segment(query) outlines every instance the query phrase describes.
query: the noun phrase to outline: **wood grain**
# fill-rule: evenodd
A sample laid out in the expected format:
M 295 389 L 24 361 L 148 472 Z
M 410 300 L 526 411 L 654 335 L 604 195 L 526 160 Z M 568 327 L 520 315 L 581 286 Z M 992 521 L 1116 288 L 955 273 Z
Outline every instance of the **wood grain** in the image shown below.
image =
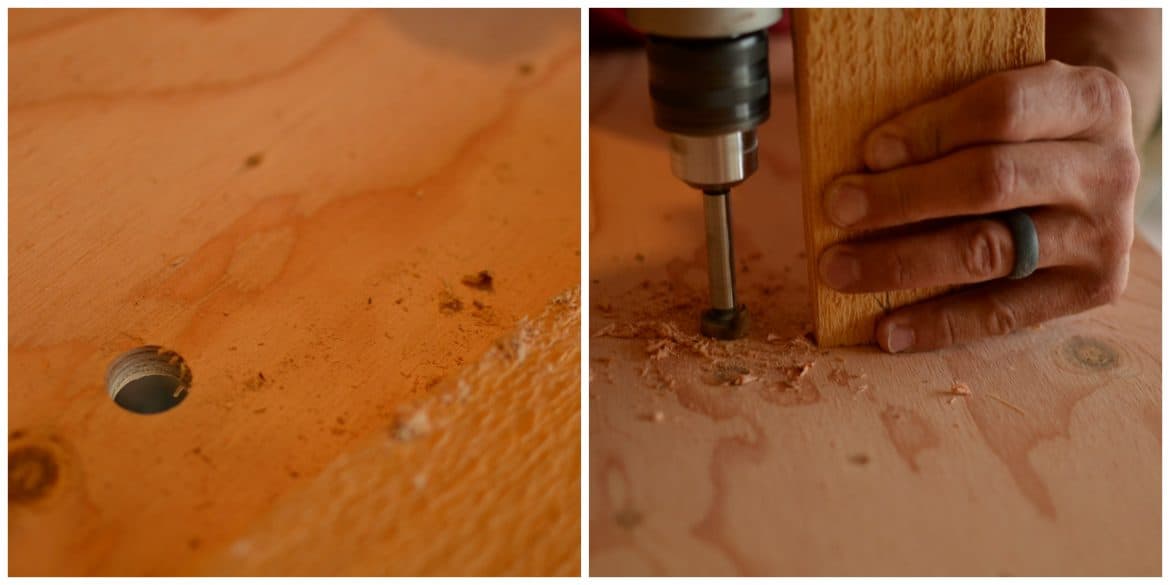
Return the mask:
M 835 177 L 864 170 L 862 143 L 868 132 L 885 120 L 920 103 L 942 97 L 990 73 L 1044 61 L 1044 9 L 798 9 L 794 17 L 795 64 L 803 167 L 803 196 L 810 282 L 818 283 L 810 290 L 818 344 L 829 347 L 873 342 L 875 322 L 884 312 L 947 291 L 945 287 L 871 294 L 845 294 L 819 283 L 816 259 L 827 246 L 866 232 L 848 232 L 829 223 L 823 212 L 823 190 Z
M 306 486 L 287 497 L 203 569 L 212 574 L 246 575 L 303 574 L 382 575 L 576 575 L 580 569 L 580 424 L 580 294 L 576 288 L 555 297 L 539 316 L 522 320 L 516 330 L 499 340 L 483 357 L 437 390 L 435 397 L 399 415 L 394 426 L 334 461 Z
M 773 118 L 761 127 L 761 169 L 736 192 L 734 224 L 742 298 L 753 314 L 750 338 L 725 344 L 698 337 L 698 315 L 707 297 L 700 196 L 671 176 L 663 135 L 654 128 L 645 89 L 644 56 L 636 51 L 595 55 L 591 58 L 590 443 L 590 572 L 595 575 L 1158 575 L 1161 569 L 1161 259 L 1143 241 L 1134 245 L 1128 289 L 1121 302 L 1013 335 L 929 354 L 887 355 L 872 347 L 820 349 L 800 339 L 812 330 L 800 201 L 801 183 L 791 43 L 783 37 L 773 37 Z M 956 380 L 971 387 L 967 397 L 951 393 Z
M 9 431 L 10 471 L 32 497 L 9 501 L 9 556 L 13 575 L 139 575 L 243 572 L 329 574 L 347 571 L 487 571 L 571 574 L 579 539 L 576 519 L 579 446 L 565 438 L 575 432 L 576 413 L 564 410 L 579 394 L 573 385 L 491 388 L 503 394 L 480 406 L 449 407 L 450 424 L 435 434 L 437 443 L 477 447 L 443 456 L 442 462 L 461 467 L 492 456 L 513 462 L 513 440 L 548 440 L 548 465 L 466 476 L 464 485 L 439 481 L 393 510 L 383 509 L 377 484 L 347 512 L 369 518 L 424 518 L 437 503 L 470 513 L 476 497 L 493 502 L 489 521 L 554 531 L 537 558 L 488 529 L 449 533 L 441 522 L 419 522 L 412 533 L 420 543 L 401 552 L 432 561 L 411 565 L 392 547 L 327 556 L 335 539 L 329 530 L 288 536 L 322 555 L 302 564 L 266 562 L 228 554 L 241 537 L 259 534 L 265 522 L 346 457 L 360 459 L 374 437 L 385 437 L 400 412 L 434 400 L 452 377 L 579 279 L 579 16 L 577 11 L 132 10 L 83 12 L 11 11 L 9 122 Z M 120 351 L 155 343 L 182 353 L 195 376 L 190 395 L 177 409 L 149 417 L 123 411 L 106 396 L 105 367 Z M 512 408 L 496 417 L 525 425 L 480 441 L 490 403 Z M 443 564 L 438 553 L 463 547 L 490 550 L 476 564 Z M 508 487 L 519 480 L 550 488 L 539 509 Z M 459 281 L 483 269 L 494 273 L 493 292 L 469 288 Z M 400 447 L 405 450 L 422 457 L 431 447 Z

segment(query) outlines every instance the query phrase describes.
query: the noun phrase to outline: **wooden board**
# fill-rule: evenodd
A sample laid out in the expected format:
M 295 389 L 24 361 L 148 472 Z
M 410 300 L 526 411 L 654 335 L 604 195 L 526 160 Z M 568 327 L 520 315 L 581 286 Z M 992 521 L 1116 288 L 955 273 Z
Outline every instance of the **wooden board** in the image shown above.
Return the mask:
M 913 106 L 948 94 L 989 73 L 1039 63 L 1044 61 L 1044 9 L 799 9 L 794 12 L 795 65 L 803 168 L 803 199 L 809 274 L 817 342 L 825 347 L 873 342 L 875 322 L 884 312 L 944 292 L 947 288 L 896 291 L 878 294 L 843 294 L 820 283 L 816 264 L 821 251 L 830 245 L 865 232 L 850 233 L 827 222 L 823 212 L 824 188 L 837 176 L 864 171 L 863 142 L 868 132 L 884 121 Z
M 234 10 L 10 11 L 9 178 L 9 560 L 12 575 L 134 575 L 207 573 L 322 574 L 370 572 L 575 574 L 579 537 L 577 390 L 553 361 L 548 384 L 484 385 L 490 397 L 442 407 L 442 421 L 428 441 L 379 446 L 386 466 L 417 465 L 434 455 L 426 489 L 386 506 L 403 488 L 395 469 L 362 459 L 404 415 L 448 395 L 452 378 L 483 355 L 579 280 L 579 11 Z M 123 411 L 105 395 L 104 368 L 120 352 L 147 343 L 177 349 L 194 373 L 189 397 L 173 411 L 147 417 Z M 263 532 L 290 507 L 325 498 L 317 487 L 359 473 L 378 479 L 344 501 L 348 515 L 413 524 L 410 547 L 388 532 L 369 538 L 370 550 L 343 550 L 328 517 L 279 543 Z M 496 523 L 549 540 L 535 557 L 502 537 Z M 259 551 L 313 551 L 296 557 L 239 555 L 241 538 L 253 538 Z M 461 278 L 485 269 L 494 273 L 493 292 L 464 286 Z M 514 449 L 528 443 L 544 445 L 549 464 L 536 466 Z M 453 474 L 482 460 L 506 464 L 490 473 Z M 516 485 L 543 486 L 540 503 Z M 436 520 L 436 507 L 465 514 Z M 559 340 L 551 357 L 572 353 Z
M 239 537 L 201 569 L 206 573 L 234 575 L 314 574 L 371 575 L 577 575 L 580 571 L 580 422 L 580 293 L 576 287 L 554 298 L 541 314 L 522 320 L 516 330 L 498 341 L 480 360 L 443 385 L 434 398 L 400 415 L 388 433 L 378 433 L 338 459 L 303 488 L 285 498 L 246 534 Z
M 761 169 L 733 195 L 740 290 L 753 318 L 749 339 L 723 344 L 699 339 L 697 318 L 707 295 L 700 196 L 671 177 L 664 136 L 654 128 L 646 94 L 644 56 L 635 51 L 593 56 L 591 64 L 590 439 L 590 572 L 595 575 L 897 575 L 1159 574 L 1161 567 L 1161 259 L 1142 241 L 1134 246 L 1128 289 L 1121 302 L 1013 335 L 928 354 L 885 355 L 872 346 L 820 350 L 799 339 L 812 330 L 799 198 L 801 189 L 791 45 L 782 37 L 773 37 L 774 117 L 761 128 Z M 971 386 L 969 397 L 950 393 L 956 379 Z

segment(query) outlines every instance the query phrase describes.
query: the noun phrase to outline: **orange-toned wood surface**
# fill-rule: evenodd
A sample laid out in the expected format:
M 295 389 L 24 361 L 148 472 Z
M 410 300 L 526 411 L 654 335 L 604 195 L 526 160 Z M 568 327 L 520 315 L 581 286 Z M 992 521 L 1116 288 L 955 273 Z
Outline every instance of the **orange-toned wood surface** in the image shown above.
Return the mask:
M 1159 574 L 1161 567 L 1161 260 L 1145 242 L 1135 243 L 1128 289 L 1121 302 L 1010 336 L 928 354 L 888 355 L 866 347 L 821 350 L 800 340 L 812 327 L 800 206 L 801 190 L 791 44 L 786 38 L 773 37 L 773 118 L 760 129 L 761 168 L 733 194 L 740 291 L 753 316 L 748 339 L 721 344 L 699 338 L 697 318 L 707 296 L 700 196 L 671 176 L 663 135 L 653 127 L 646 91 L 644 56 L 636 51 L 594 55 L 591 62 L 590 455 L 590 569 L 592 575 L 896 575 Z
M 9 561 L 12 575 L 467 573 L 577 574 L 579 546 L 578 384 L 564 363 L 573 350 L 559 334 L 548 339 L 548 377 L 521 375 L 516 384 L 488 383 L 495 341 L 542 329 L 521 322 L 576 286 L 579 273 L 579 11 L 217 10 L 13 11 L 9 23 Z M 146 343 L 172 347 L 185 358 L 195 377 L 187 400 L 169 412 L 145 417 L 122 410 L 105 394 L 104 368 L 120 352 Z M 374 522 L 393 518 L 400 533 L 365 538 L 366 550 L 340 536 L 327 485 L 372 449 L 377 444 L 384 461 L 360 463 L 372 481 L 347 485 L 346 513 Z M 264 529 L 306 502 L 321 505 L 319 522 L 301 521 L 294 531 L 265 536 Z M 421 408 L 439 414 L 421 440 L 396 441 L 402 421 Z M 484 269 L 494 273 L 493 292 L 465 286 L 461 279 Z M 14 451 L 37 454 L 13 470 Z M 523 445 L 543 445 L 537 465 Z M 425 490 L 413 487 L 427 461 Z M 530 498 L 526 485 L 542 486 L 541 499 Z M 478 469 L 479 461 L 500 461 L 500 468 Z M 284 550 L 284 560 L 254 556 Z
M 1044 60 L 1044 9 L 800 9 L 795 11 L 793 28 L 803 166 L 803 192 L 806 246 L 810 251 L 809 278 L 816 282 L 810 295 L 819 345 L 831 346 L 873 343 L 875 322 L 886 311 L 934 296 L 948 289 L 893 291 L 880 294 L 844 294 L 816 281 L 818 253 L 831 245 L 858 235 L 836 227 L 826 220 L 821 202 L 825 188 L 835 177 L 864 171 L 863 144 L 868 132 L 879 124 L 915 105 L 946 95 L 990 73 L 1040 63 Z

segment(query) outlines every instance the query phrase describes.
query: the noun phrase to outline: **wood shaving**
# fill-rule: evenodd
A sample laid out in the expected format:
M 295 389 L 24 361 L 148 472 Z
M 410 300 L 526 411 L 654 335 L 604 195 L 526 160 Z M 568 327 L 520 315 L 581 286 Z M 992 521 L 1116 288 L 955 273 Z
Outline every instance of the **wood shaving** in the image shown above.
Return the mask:
M 715 383 L 722 386 L 740 386 L 754 382 L 759 380 L 759 376 L 752 374 L 750 369 L 741 365 L 732 363 L 726 363 L 717 365 L 713 373 Z
M 656 340 L 652 340 L 647 343 L 646 352 L 651 359 L 659 360 L 672 354 L 672 342 L 667 339 L 658 339 Z
M 395 422 L 392 431 L 392 436 L 399 441 L 409 441 L 429 434 L 431 430 L 431 425 L 427 411 L 419 409 L 408 417 L 400 417 Z
M 728 384 L 734 386 L 739 386 L 755 382 L 759 380 L 759 377 L 751 374 L 739 374 L 732 379 Z
M 702 382 L 712 386 L 742 386 L 761 382 L 771 388 L 780 383 L 791 384 L 802 379 L 815 365 L 813 346 L 803 337 L 786 338 L 772 334 L 768 337 L 770 344 L 766 346 L 758 341 L 746 340 L 730 343 L 712 340 L 697 333 L 686 332 L 673 321 L 653 320 L 611 322 L 593 331 L 592 336 L 646 340 L 642 350 L 646 357 L 637 371 L 644 382 L 654 389 L 673 388 L 684 379 L 676 380 L 674 375 L 687 372 L 683 377 L 690 378 L 694 365 L 707 374 Z M 703 363 L 686 365 L 679 369 L 692 355 L 701 358 Z M 591 379 L 602 373 L 591 371 Z
M 665 421 L 666 416 L 662 411 L 657 410 L 649 414 L 643 416 L 644 420 L 651 422 L 658 423 Z
M 835 384 L 845 387 L 849 387 L 851 378 L 852 379 L 856 377 L 851 375 L 842 368 L 834 368 L 829 374 L 828 379 Z
M 1026 416 L 1026 412 L 1020 407 L 1000 397 L 993 394 L 988 393 L 987 396 L 1001 403 L 1022 415 Z
M 441 297 L 439 303 L 439 309 L 441 314 L 450 315 L 458 312 L 463 309 L 463 302 L 457 297 L 448 292 L 444 292 Z
M 493 276 L 490 270 L 482 270 L 475 274 L 466 275 L 461 279 L 461 283 L 469 287 L 480 290 L 489 291 L 493 291 Z
M 658 321 L 641 321 L 633 323 L 612 323 L 595 332 L 594 337 L 608 337 L 624 339 L 647 339 L 656 340 L 661 339 L 668 340 L 674 343 L 676 347 L 688 350 L 703 357 L 710 358 L 728 354 L 727 349 L 718 347 L 715 342 L 698 334 L 688 334 L 683 332 L 673 323 Z
M 811 369 L 815 363 L 814 361 L 809 361 L 798 366 L 794 366 L 787 368 L 788 377 L 791 379 L 799 380 L 805 376 Z
M 959 396 L 971 396 L 972 392 L 970 388 L 967 384 L 956 380 L 951 387 L 950 392 L 953 396 L 948 400 L 948 404 L 953 403 Z

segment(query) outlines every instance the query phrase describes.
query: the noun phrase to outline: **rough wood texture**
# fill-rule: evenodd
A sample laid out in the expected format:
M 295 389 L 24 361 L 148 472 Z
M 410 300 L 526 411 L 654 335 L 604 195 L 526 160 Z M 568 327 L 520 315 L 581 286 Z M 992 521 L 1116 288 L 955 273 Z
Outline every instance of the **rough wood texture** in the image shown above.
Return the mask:
M 847 232 L 830 224 L 823 216 L 823 189 L 837 176 L 864 170 L 862 147 L 866 134 L 880 123 L 917 104 L 945 95 L 989 73 L 1044 61 L 1044 9 L 798 9 L 794 15 L 795 61 L 803 173 L 806 244 L 809 251 L 808 272 L 815 285 L 811 292 L 818 344 L 827 347 L 873 342 L 875 319 L 886 311 L 943 292 L 946 288 L 900 291 L 878 294 L 843 294 L 818 282 L 816 261 L 821 250 L 834 243 L 865 232 Z
M 9 557 L 12 574 L 187 574 L 201 571 L 329 574 L 347 571 L 459 573 L 472 570 L 575 574 L 579 516 L 577 414 L 569 409 L 579 395 L 555 363 L 549 386 L 485 385 L 491 398 L 443 407 L 444 425 L 424 443 L 381 447 L 389 465 L 435 455 L 427 488 L 389 508 L 378 508 L 418 472 L 402 477 L 362 459 L 400 415 L 443 394 L 444 382 L 579 279 L 579 11 L 364 11 L 300 10 L 18 11 L 10 12 Z M 123 411 L 105 395 L 104 368 L 121 350 L 158 343 L 181 352 L 194 373 L 190 396 L 172 412 L 146 417 Z M 392 518 L 412 525 L 410 547 L 391 532 L 369 537 L 370 550 L 342 550 L 325 508 L 319 532 L 304 524 L 281 545 L 263 532 L 288 506 L 358 473 L 378 480 L 344 512 L 374 523 Z M 495 524 L 545 531 L 538 557 L 501 539 Z M 256 551 L 314 551 L 318 556 L 252 558 L 233 547 L 244 537 L 255 538 Z M 486 269 L 494 272 L 493 292 L 462 285 L 462 277 Z M 549 445 L 539 467 L 515 451 L 517 442 Z M 457 477 L 456 471 L 498 459 L 504 467 Z M 517 484 L 546 488 L 538 507 Z M 468 516 L 437 520 L 437 507 Z
M 516 331 L 496 343 L 483 358 L 440 389 L 436 397 L 399 417 L 397 425 L 336 460 L 306 487 L 283 499 L 257 526 L 234 542 L 203 570 L 215 574 L 250 575 L 292 574 L 395 575 L 576 575 L 580 569 L 580 424 L 580 323 L 579 288 L 557 296 L 537 318 L 522 320 Z
M 671 177 L 663 136 L 653 128 L 645 91 L 644 55 L 634 52 L 594 56 L 591 67 L 591 156 L 590 559 L 591 574 L 834 575 L 1158 574 L 1161 569 L 1161 367 L 1160 258 L 1142 241 L 1135 245 L 1128 290 L 1120 303 L 1006 337 L 930 354 L 889 356 L 869 346 L 820 350 L 798 339 L 811 329 L 800 211 L 800 171 L 790 43 L 774 37 L 774 115 L 761 129 L 761 170 L 736 193 L 734 224 L 743 298 L 752 311 L 753 332 L 748 339 L 723 345 L 698 338 L 697 320 L 706 292 L 700 196 Z M 969 396 L 951 392 L 957 380 L 970 386 Z

